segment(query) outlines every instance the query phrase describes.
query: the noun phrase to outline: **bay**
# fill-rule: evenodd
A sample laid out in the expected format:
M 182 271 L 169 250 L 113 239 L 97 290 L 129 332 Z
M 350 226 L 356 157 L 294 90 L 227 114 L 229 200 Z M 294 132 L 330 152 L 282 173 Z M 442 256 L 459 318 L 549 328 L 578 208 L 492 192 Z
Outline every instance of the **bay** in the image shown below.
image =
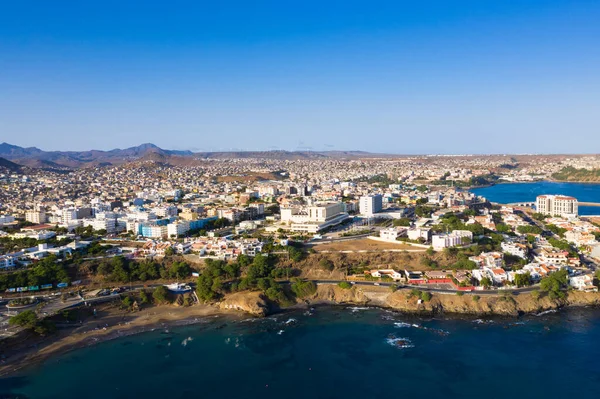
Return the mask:
M 374 308 L 324 307 L 306 311 L 295 311 L 262 319 L 239 320 L 222 317 L 207 319 L 204 323 L 168 330 L 162 329 L 99 344 L 53 358 L 16 376 L 0 379 L 0 397 L 43 398 L 201 398 L 206 397 L 243 398 L 327 398 L 454 397 L 475 398 L 538 397 L 555 398 L 569 396 L 584 398 L 597 397 L 600 390 L 600 311 L 595 309 L 570 309 L 537 317 L 476 319 L 451 317 L 421 318 Z
M 535 202 L 537 196 L 545 194 L 556 194 L 572 196 L 583 202 L 593 202 L 600 203 L 600 184 L 586 183 L 569 183 L 542 181 L 537 182 L 525 183 L 502 183 L 491 186 L 471 189 L 474 194 L 484 197 L 492 202 L 502 203 Z M 600 215 L 600 207 L 580 206 L 579 211 L 580 215 Z

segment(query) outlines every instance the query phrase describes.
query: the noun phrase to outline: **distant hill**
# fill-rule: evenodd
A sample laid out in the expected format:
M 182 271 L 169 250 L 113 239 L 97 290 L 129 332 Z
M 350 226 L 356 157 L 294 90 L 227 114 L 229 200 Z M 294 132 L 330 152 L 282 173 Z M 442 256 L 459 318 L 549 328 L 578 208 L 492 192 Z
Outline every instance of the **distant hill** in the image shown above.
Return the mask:
M 20 164 L 36 168 L 74 168 L 95 166 L 120 164 L 144 158 L 150 156 L 155 156 L 167 161 L 170 156 L 192 156 L 193 152 L 189 151 L 164 150 L 153 144 L 148 143 L 137 146 L 124 149 L 115 149 L 108 151 L 93 150 L 87 151 L 44 151 L 34 147 L 25 148 L 5 143 L 0 144 L 0 156 Z
M 22 166 L 13 162 L 10 161 L 4 158 L 0 157 L 0 170 L 6 170 L 12 172 L 17 172 L 21 170 Z
M 82 151 L 44 151 L 35 147 L 24 148 L 3 142 L 0 146 L 0 156 L 16 163 L 33 168 L 56 169 L 88 167 L 115 165 L 139 161 L 153 161 L 167 165 L 192 165 L 206 159 L 258 158 L 282 160 L 345 158 L 382 157 L 387 155 L 369 153 L 360 151 L 327 151 L 323 152 L 305 151 L 249 151 L 227 152 L 198 152 L 174 150 L 166 150 L 150 143 L 124 149 L 115 149 L 107 151 L 96 150 Z

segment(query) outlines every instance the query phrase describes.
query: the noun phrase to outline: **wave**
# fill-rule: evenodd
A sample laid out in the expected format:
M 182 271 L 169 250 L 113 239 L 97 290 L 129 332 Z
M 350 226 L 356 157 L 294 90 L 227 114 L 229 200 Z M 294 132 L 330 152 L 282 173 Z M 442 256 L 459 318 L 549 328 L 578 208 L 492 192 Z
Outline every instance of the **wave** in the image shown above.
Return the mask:
M 555 313 L 558 311 L 554 309 L 552 309 L 550 310 L 544 311 L 534 315 L 537 316 L 542 316 L 548 314 Z
M 349 307 L 348 309 L 353 313 L 359 312 L 359 311 L 363 310 L 367 310 L 372 309 L 369 307 Z
M 397 348 L 400 349 L 414 348 L 414 345 L 410 339 L 402 337 L 397 337 L 393 335 L 391 335 L 385 340 L 388 344 Z
M 192 337 L 188 337 L 186 338 L 182 341 L 181 345 L 185 347 L 189 342 L 193 341 L 193 338 Z

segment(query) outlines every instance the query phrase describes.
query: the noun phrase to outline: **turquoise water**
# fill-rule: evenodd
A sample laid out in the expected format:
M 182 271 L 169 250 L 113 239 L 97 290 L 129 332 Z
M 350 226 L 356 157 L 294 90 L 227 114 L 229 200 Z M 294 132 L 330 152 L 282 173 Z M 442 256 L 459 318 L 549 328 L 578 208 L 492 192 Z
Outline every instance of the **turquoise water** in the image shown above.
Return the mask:
M 583 202 L 595 202 L 600 203 L 600 184 L 566 183 L 560 183 L 541 181 L 543 182 L 498 184 L 493 186 L 473 189 L 471 191 L 478 195 L 483 196 L 492 202 L 504 203 L 527 202 L 535 201 L 538 195 L 547 194 L 559 194 L 572 196 Z M 582 215 L 600 215 L 600 207 L 587 207 L 579 206 L 579 213 Z
M 518 319 L 495 319 L 417 318 L 378 309 L 342 308 L 338 307 L 288 313 L 265 319 L 235 320 L 219 317 L 202 324 L 152 332 L 104 343 L 55 358 L 18 376 L 0 380 L 0 397 L 55 398 L 224 398 L 421 398 L 461 397 L 465 398 L 558 397 L 596 398 L 600 392 L 600 310 L 577 309 Z

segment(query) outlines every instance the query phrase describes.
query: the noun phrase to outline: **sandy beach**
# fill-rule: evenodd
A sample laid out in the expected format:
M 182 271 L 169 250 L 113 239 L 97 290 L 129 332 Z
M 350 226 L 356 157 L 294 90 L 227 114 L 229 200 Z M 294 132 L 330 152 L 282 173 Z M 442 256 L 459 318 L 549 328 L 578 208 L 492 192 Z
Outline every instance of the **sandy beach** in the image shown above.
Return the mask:
M 232 311 L 225 311 L 215 306 L 205 305 L 196 305 L 188 307 L 178 307 L 170 305 L 148 307 L 138 312 L 129 312 L 122 310 L 116 303 L 110 303 L 97 308 L 97 317 L 89 316 L 84 320 L 73 322 L 74 327 L 61 328 L 55 333 L 46 337 L 38 337 L 31 333 L 26 333 L 3 341 L 0 350 L 2 357 L 0 361 L 0 377 L 17 372 L 23 368 L 35 366 L 49 358 L 75 349 L 95 345 L 102 342 L 165 327 L 195 324 L 208 317 L 227 314 L 240 316 L 240 312 Z

